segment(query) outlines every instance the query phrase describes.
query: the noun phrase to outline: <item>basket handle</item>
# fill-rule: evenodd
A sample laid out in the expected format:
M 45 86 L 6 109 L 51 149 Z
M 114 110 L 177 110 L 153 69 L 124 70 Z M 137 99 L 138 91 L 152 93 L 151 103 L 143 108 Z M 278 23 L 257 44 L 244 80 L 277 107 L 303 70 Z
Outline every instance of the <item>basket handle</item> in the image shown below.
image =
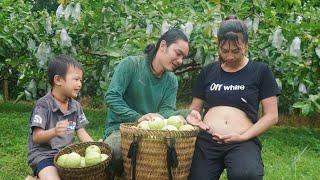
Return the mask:
M 137 154 L 139 146 L 138 144 L 139 140 L 138 136 L 136 135 L 134 135 L 133 138 L 133 140 L 131 144 L 130 143 L 130 147 L 128 152 L 127 157 L 131 159 L 131 174 L 132 180 L 136 180 L 136 162 Z
M 168 178 L 169 180 L 173 180 L 172 169 L 172 168 L 176 168 L 178 165 L 177 152 L 176 154 L 175 143 L 176 143 L 175 139 L 170 137 L 166 137 L 167 151 L 167 164 L 168 174 Z

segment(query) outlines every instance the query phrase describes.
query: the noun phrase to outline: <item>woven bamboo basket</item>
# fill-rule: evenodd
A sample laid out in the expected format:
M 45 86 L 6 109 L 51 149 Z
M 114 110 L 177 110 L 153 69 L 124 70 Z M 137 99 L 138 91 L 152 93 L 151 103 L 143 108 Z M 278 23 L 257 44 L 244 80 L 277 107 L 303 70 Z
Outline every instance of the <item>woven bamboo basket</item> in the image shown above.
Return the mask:
M 194 151 L 195 143 L 197 134 L 199 130 L 197 129 L 190 131 L 174 131 L 152 130 L 148 130 L 138 129 L 134 123 L 123 123 L 120 125 L 121 139 L 122 155 L 124 162 L 124 167 L 126 179 L 149 180 L 164 180 L 171 179 L 168 177 L 167 156 L 167 150 L 168 140 L 174 140 L 175 144 L 174 146 L 176 151 L 178 162 L 178 166 L 171 169 L 172 178 L 175 180 L 186 180 L 188 177 Z M 130 146 L 134 139 L 138 139 L 138 147 L 136 159 L 135 175 L 132 174 L 132 170 L 131 159 L 127 157 Z
M 106 144 L 102 142 L 82 142 L 84 143 L 73 144 L 62 149 L 54 158 L 54 164 L 58 170 L 59 175 L 61 179 L 66 180 L 107 180 L 108 178 L 108 174 L 107 167 L 112 158 L 111 155 L 111 151 L 110 147 Z M 57 164 L 57 160 L 61 155 L 73 152 L 76 152 L 82 156 L 84 156 L 86 148 L 91 145 L 96 145 L 100 148 L 101 152 L 102 153 L 107 154 L 109 157 L 105 160 L 96 165 L 86 167 L 78 168 L 66 168 L 62 167 Z

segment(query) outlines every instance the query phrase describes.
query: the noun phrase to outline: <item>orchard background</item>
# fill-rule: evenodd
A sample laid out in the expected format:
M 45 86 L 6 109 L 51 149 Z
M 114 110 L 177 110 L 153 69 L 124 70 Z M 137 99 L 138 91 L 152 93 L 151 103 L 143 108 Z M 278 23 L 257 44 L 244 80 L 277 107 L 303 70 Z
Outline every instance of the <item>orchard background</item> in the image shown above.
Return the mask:
M 157 38 L 170 27 L 181 28 L 190 38 L 190 52 L 182 67 L 175 72 L 179 79 L 178 108 L 186 108 L 191 101 L 191 89 L 194 81 L 202 67 L 217 60 L 217 31 L 221 22 L 226 16 L 235 15 L 244 20 L 249 29 L 249 55 L 251 59 L 267 63 L 272 70 L 282 91 L 279 101 L 280 123 L 260 137 L 264 147 L 262 151 L 265 167 L 265 179 L 320 179 L 319 169 L 320 165 L 320 60 L 320 0 L 254 0 L 250 1 L 240 0 L 234 1 L 204 0 L 74 0 L 44 1 L 40 0 L 0 0 L 0 146 L 0 179 L 22 179 L 32 173 L 26 162 L 27 150 L 28 120 L 35 100 L 44 95 L 50 88 L 46 76 L 47 63 L 54 55 L 65 54 L 75 57 L 82 63 L 85 69 L 83 85 L 80 98 L 90 123 L 87 130 L 96 140 L 102 137 L 106 116 L 106 106 L 103 98 L 113 73 L 114 67 L 127 55 L 143 55 L 143 50 L 148 43 L 156 43 Z M 221 179 L 227 179 L 224 173 Z
M 192 83 L 201 67 L 209 63 L 217 60 L 217 39 L 216 34 L 220 23 L 227 15 L 236 15 L 246 23 L 249 28 L 249 53 L 251 59 L 266 62 L 271 68 L 282 90 L 282 94 L 279 99 L 281 113 L 301 113 L 305 115 L 319 114 L 320 108 L 320 4 L 318 0 L 287 0 L 283 1 L 277 0 L 264 1 L 260 0 L 247 1 L 243 0 L 234 1 L 204 0 L 161 0 L 157 1 L 139 0 L 62 0 L 58 1 L 22 0 L 1 0 L 0 5 L 0 76 L 1 84 L 0 99 L 9 100 L 18 100 L 22 99 L 33 100 L 43 96 L 49 88 L 45 74 L 48 61 L 55 55 L 63 53 L 76 57 L 84 65 L 85 71 L 83 87 L 81 97 L 90 97 L 90 103 L 93 107 L 104 104 L 102 97 L 106 91 L 115 66 L 121 59 L 129 55 L 143 55 L 143 49 L 149 43 L 154 43 L 164 30 L 170 27 L 177 27 L 183 29 L 190 37 L 190 52 L 182 67 L 175 72 L 179 78 L 179 92 L 178 101 L 190 101 Z

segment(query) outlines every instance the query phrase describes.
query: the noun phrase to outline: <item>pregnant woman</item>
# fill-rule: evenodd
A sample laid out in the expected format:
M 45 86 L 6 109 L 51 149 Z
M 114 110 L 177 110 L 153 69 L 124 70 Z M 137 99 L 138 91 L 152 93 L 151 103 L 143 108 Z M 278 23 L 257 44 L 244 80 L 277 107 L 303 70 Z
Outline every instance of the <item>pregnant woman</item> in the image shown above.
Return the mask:
M 208 65 L 202 69 L 193 90 L 193 98 L 191 106 L 191 112 L 187 118 L 188 123 L 201 127 L 201 130 L 197 138 L 194 155 L 189 177 L 190 180 L 204 180 L 219 179 L 222 172 L 226 167 L 228 179 L 237 180 L 263 179 L 263 163 L 261 157 L 261 145 L 257 137 L 266 131 L 278 121 L 277 98 L 275 97 L 281 93 L 272 74 L 272 73 L 266 64 L 250 60 L 247 56 L 248 42 L 247 28 L 243 22 L 232 15 L 222 22 L 218 32 L 219 57 L 219 61 Z M 261 117 L 258 117 L 259 103 L 261 103 L 263 111 Z M 201 114 L 204 110 L 204 118 L 202 119 Z

